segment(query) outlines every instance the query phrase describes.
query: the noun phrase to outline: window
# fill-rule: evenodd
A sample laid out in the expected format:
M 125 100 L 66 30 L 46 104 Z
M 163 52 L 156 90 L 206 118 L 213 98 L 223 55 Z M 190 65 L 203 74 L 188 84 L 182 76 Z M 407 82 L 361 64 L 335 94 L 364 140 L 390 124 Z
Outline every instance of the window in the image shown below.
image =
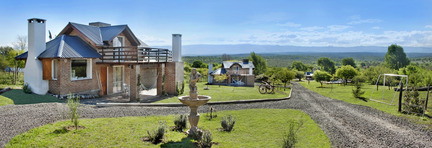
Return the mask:
M 73 59 L 71 62 L 71 79 L 74 80 L 87 79 L 91 79 L 91 68 L 92 62 L 91 64 L 91 59 Z
M 52 60 L 52 80 L 57 80 L 57 67 L 58 63 L 57 65 L 57 60 Z

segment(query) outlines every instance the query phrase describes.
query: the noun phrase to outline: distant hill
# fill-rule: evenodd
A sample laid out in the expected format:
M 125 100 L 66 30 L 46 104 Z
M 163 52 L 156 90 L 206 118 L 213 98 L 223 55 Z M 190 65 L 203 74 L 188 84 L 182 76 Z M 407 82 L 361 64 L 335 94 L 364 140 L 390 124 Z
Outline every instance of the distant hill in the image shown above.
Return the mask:
M 183 45 L 182 52 L 182 56 L 198 56 L 221 55 L 224 53 L 231 55 L 236 54 L 249 54 L 250 52 L 254 52 L 262 54 L 279 54 L 302 53 L 336 53 L 341 52 L 345 53 L 352 52 L 378 53 L 383 53 L 387 52 L 388 47 L 370 46 L 344 47 L 334 47 L 330 46 L 326 47 L 315 47 L 293 46 L 265 45 L 242 44 L 238 44 L 234 45 Z M 406 53 L 432 53 L 432 47 L 403 47 Z M 163 48 L 167 48 L 171 49 L 171 46 L 160 46 Z

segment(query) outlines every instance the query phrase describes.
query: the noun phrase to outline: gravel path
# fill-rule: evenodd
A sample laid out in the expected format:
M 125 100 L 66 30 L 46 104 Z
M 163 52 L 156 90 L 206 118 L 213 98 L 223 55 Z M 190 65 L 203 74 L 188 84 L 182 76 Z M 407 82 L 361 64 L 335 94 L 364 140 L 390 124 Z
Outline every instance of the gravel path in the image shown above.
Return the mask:
M 273 102 L 266 102 L 242 104 L 213 105 L 213 107 L 219 111 L 224 110 L 234 110 L 260 108 L 301 109 L 315 120 L 329 137 L 334 147 L 432 147 L 432 132 L 425 130 L 423 126 L 416 125 L 404 119 L 388 115 L 382 112 L 368 107 L 350 104 L 322 96 L 314 92 L 310 91 L 296 83 L 293 85 L 292 98 L 288 100 Z M 33 128 L 57 121 L 66 119 L 64 113 L 67 109 L 66 104 L 56 103 L 42 103 L 44 104 L 21 105 L 9 105 L 0 107 L 0 147 L 4 147 L 7 142 L 15 136 L 27 131 Z M 82 118 L 93 118 L 112 117 L 135 116 L 163 115 L 176 114 L 185 114 L 190 110 L 186 107 L 118 107 L 96 108 L 90 105 L 83 105 L 81 114 Z M 208 106 L 200 107 L 200 112 L 206 112 Z

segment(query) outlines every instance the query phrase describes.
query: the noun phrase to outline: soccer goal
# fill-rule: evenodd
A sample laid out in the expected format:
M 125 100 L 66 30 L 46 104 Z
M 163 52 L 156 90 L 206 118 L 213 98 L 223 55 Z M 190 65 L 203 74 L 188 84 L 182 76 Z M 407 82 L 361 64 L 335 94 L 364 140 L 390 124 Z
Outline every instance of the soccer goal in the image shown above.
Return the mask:
M 405 78 L 405 82 L 404 87 L 405 85 L 405 91 L 407 91 L 408 86 L 408 76 L 406 75 L 388 74 L 380 74 L 378 78 L 376 84 L 377 90 L 378 92 L 378 83 L 381 77 L 383 76 L 383 93 L 382 98 L 381 100 L 377 99 L 372 99 L 373 93 L 374 95 L 375 87 L 373 90 L 371 95 L 370 100 L 377 102 L 384 103 L 384 104 L 393 105 L 394 100 L 398 91 L 395 91 L 397 90 L 395 90 L 392 100 L 390 104 L 385 102 L 385 91 L 386 81 L 386 77 L 401 77 L 400 82 L 399 80 L 399 84 L 397 88 L 397 89 L 401 87 L 399 86 L 403 83 L 403 79 Z M 404 90 L 399 90 L 399 91 L 403 91 Z

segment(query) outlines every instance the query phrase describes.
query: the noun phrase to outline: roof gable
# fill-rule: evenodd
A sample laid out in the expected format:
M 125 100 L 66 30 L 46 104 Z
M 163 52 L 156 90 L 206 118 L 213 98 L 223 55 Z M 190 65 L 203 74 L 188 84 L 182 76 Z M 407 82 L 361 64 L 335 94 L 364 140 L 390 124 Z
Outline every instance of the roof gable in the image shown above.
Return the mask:
M 241 68 L 255 68 L 252 62 L 249 62 L 246 64 L 240 61 L 241 62 L 229 61 L 223 61 L 223 68 L 227 69 L 234 65 L 235 64 L 237 64 L 241 66 Z
M 100 29 L 99 27 L 92 26 L 86 25 L 75 23 L 70 23 L 73 27 L 83 34 L 97 45 L 103 45 L 103 42 Z

